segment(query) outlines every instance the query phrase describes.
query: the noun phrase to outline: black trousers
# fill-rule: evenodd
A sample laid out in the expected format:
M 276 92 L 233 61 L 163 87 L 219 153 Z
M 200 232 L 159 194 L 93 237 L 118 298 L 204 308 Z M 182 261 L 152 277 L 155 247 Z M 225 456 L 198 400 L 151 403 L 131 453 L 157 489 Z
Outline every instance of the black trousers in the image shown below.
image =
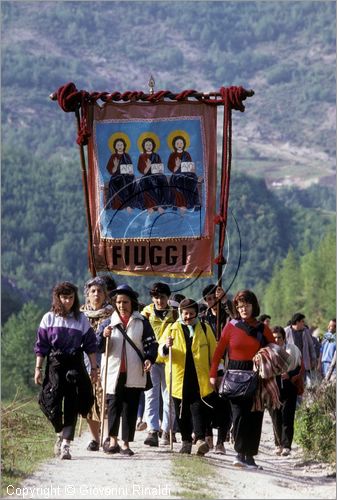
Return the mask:
M 51 421 L 56 433 L 62 433 L 62 438 L 71 441 L 74 439 L 75 431 L 79 411 L 78 396 L 76 386 L 65 381 L 63 383 L 63 398 L 59 400 L 58 407 L 55 413 L 55 417 Z
M 231 407 L 229 401 L 225 399 L 219 397 L 217 393 L 212 393 L 210 398 L 208 397 L 206 398 L 213 408 L 210 414 L 210 421 L 207 426 L 206 431 L 206 436 L 213 436 L 212 428 L 217 428 L 218 430 L 217 444 L 223 444 L 226 440 L 227 434 L 230 428 L 232 419 L 231 418 Z
M 294 424 L 297 396 L 297 390 L 294 384 L 291 383 L 290 380 L 281 380 L 280 397 L 282 404 L 281 409 L 269 410 L 273 425 L 275 445 L 291 449 L 294 432 Z
M 194 400 L 173 398 L 178 425 L 181 433 L 182 441 L 192 442 L 192 432 L 194 432 L 196 440 L 205 440 L 205 434 L 209 413 L 205 404 L 200 398 L 192 398 Z
M 251 399 L 245 399 L 240 402 L 236 403 L 231 402 L 233 425 L 234 448 L 238 453 L 251 456 L 257 455 L 261 436 L 264 411 L 251 411 L 253 400 Z
M 134 439 L 139 401 L 142 389 L 138 388 L 129 388 L 125 386 L 126 380 L 126 373 L 121 373 L 118 380 L 115 394 L 107 394 L 108 410 L 108 426 L 109 436 L 118 436 L 120 423 L 120 419 L 122 416 L 122 440 L 128 442 L 132 442 Z

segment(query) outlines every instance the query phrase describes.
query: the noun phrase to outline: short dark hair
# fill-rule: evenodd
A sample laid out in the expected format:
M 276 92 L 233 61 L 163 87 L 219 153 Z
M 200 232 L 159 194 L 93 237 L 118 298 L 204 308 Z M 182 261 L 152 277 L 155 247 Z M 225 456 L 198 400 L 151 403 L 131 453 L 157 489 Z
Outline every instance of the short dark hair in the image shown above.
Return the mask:
M 247 290 L 242 290 L 238 292 L 237 293 L 234 298 L 233 301 L 234 306 L 237 312 L 235 317 L 240 317 L 239 312 L 238 314 L 237 307 L 239 302 L 243 302 L 248 303 L 252 305 L 252 315 L 255 319 L 260 313 L 260 307 L 256 296 L 252 291 L 245 289 Z
M 301 321 L 305 319 L 305 315 L 304 315 L 301 313 L 296 313 L 292 316 L 291 321 L 291 325 L 295 325 L 296 323 Z
M 75 318 L 78 319 L 80 314 L 80 304 L 78 294 L 78 288 L 73 284 L 67 281 L 58 283 L 54 286 L 52 294 L 52 304 L 51 311 L 57 315 L 62 317 L 66 317 L 68 313 L 65 308 L 60 299 L 60 295 L 74 295 L 74 302 L 70 312 L 73 313 Z
M 203 298 L 205 300 L 206 300 L 206 296 L 210 294 L 215 294 L 217 286 L 214 284 L 210 284 L 204 288 L 202 292 Z
M 184 299 L 186 298 L 185 295 L 177 293 L 178 294 L 175 294 L 171 295 L 170 299 L 175 301 L 179 303 Z
M 157 282 L 153 284 L 150 291 L 150 295 L 153 297 L 157 296 L 161 294 L 165 295 L 169 297 L 170 297 L 171 293 L 170 287 L 165 283 L 163 282 Z
M 285 340 L 286 336 L 286 333 L 283 327 L 281 326 L 276 326 L 272 328 L 272 333 L 278 333 L 282 335 L 283 340 Z

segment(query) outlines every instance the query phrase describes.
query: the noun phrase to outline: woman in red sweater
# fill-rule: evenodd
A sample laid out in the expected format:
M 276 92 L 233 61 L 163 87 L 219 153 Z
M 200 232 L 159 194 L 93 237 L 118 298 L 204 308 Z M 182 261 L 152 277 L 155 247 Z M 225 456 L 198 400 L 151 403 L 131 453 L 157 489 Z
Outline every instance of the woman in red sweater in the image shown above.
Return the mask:
M 253 370 L 253 358 L 259 349 L 274 341 L 273 334 L 267 325 L 257 321 L 256 317 L 260 315 L 260 308 L 255 294 L 249 290 L 244 290 L 237 293 L 232 303 L 237 312 L 237 318 L 230 321 L 224 328 L 212 360 L 210 375 L 210 381 L 214 388 L 217 384 L 217 371 L 219 363 L 227 349 L 229 360 L 228 369 Z M 253 457 L 257 454 L 261 435 L 263 416 L 263 411 L 251 411 L 254 398 L 246 398 L 235 403 L 231 401 L 233 420 L 234 447 L 237 454 L 233 464 L 239 467 L 258 468 Z

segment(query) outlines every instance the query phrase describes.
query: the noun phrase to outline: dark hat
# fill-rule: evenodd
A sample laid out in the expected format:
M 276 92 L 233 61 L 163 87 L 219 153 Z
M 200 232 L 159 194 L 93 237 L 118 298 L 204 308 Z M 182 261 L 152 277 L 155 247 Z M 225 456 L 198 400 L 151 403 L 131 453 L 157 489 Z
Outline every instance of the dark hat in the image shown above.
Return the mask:
M 186 298 L 182 300 L 179 305 L 179 310 L 187 309 L 189 308 L 193 308 L 196 312 L 197 315 L 199 311 L 199 306 L 197 302 L 195 300 L 187 298 Z
M 155 296 L 161 294 L 165 295 L 169 297 L 171 295 L 171 291 L 169 287 L 166 283 L 161 282 L 157 282 L 152 285 L 150 292 L 151 297 L 152 296 Z
M 137 301 L 139 294 L 132 289 L 129 285 L 125 284 L 121 284 L 115 289 L 111 291 L 112 295 L 122 294 L 126 295 L 132 299 Z

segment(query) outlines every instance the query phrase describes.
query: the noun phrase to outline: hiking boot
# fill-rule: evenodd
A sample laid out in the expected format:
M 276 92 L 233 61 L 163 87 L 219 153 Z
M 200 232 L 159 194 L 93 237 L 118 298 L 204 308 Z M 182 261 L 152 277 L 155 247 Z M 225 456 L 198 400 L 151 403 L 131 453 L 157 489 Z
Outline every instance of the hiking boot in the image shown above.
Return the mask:
M 192 447 L 192 443 L 188 441 L 182 441 L 182 446 L 180 450 L 179 449 L 179 453 L 186 454 L 191 454 Z
M 90 451 L 99 451 L 99 443 L 97 441 L 93 440 L 92 440 L 87 447 L 87 450 Z
M 283 456 L 288 456 L 290 453 L 292 451 L 288 448 L 284 448 L 281 454 Z
M 240 454 L 237 454 L 233 462 L 233 465 L 237 467 L 241 467 L 243 468 L 247 467 L 247 465 L 245 461 L 245 456 L 243 454 L 239 453 Z
M 209 450 L 209 446 L 206 441 L 200 440 L 199 439 L 196 443 L 197 451 L 197 455 L 205 455 Z
M 250 469 L 262 469 L 262 467 L 257 465 L 253 457 L 253 456 L 246 455 L 245 460 L 246 467 Z
M 121 448 L 119 452 L 121 455 L 128 456 L 133 456 L 134 454 L 134 452 L 129 448 L 124 448 L 126 449 Z
M 55 457 L 59 457 L 61 453 L 62 436 L 59 433 L 57 436 L 57 439 L 54 445 L 54 455 Z
M 169 445 L 170 443 L 170 437 L 169 433 L 165 432 L 164 431 L 160 440 L 160 445 Z
M 159 446 L 158 431 L 150 431 L 148 434 L 147 438 L 144 440 L 144 444 L 153 447 L 157 447 Z
M 121 449 L 119 445 L 117 443 L 116 445 L 110 446 L 110 445 L 104 449 L 104 452 L 108 454 L 115 454 L 120 453 Z
M 212 450 L 214 448 L 213 441 L 213 436 L 207 436 L 205 439 L 205 440 L 209 447 L 209 450 Z
M 72 458 L 70 452 L 70 446 L 67 444 L 65 444 L 61 446 L 61 451 L 60 456 L 61 460 L 70 460 Z
M 224 445 L 221 443 L 220 443 L 216 445 L 215 450 L 215 454 L 225 455 L 226 453 L 226 451 Z

